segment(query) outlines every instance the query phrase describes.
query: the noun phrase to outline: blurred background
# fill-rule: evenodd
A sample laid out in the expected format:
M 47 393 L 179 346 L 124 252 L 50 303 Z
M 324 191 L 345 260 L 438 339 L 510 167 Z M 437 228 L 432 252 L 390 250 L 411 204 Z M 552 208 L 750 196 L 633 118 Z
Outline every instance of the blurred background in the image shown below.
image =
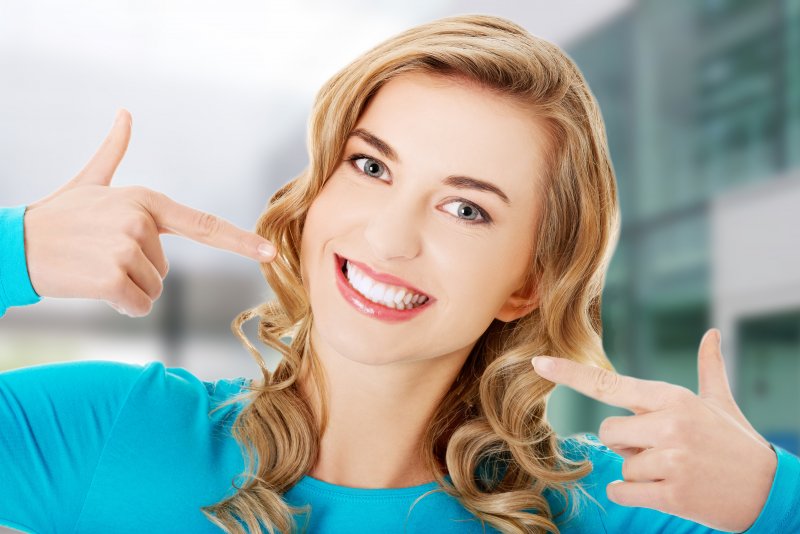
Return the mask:
M 119 106 L 133 113 L 133 139 L 111 185 L 142 185 L 251 230 L 272 193 L 306 167 L 306 125 L 314 94 L 322 83 L 351 60 L 384 39 L 415 24 L 452 14 L 479 12 L 506 16 L 565 49 L 583 71 L 602 108 L 619 187 L 624 226 L 603 294 L 604 343 L 611 362 L 623 374 L 681 384 L 697 392 L 697 349 L 706 328 L 720 327 L 728 372 L 738 403 L 755 428 L 769 440 L 800 455 L 800 55 L 800 0 L 528 1 L 417 0 L 403 3 L 380 1 L 190 1 L 0 0 L 0 198 L 3 206 L 27 205 L 55 190 L 80 170 L 105 136 Z M 130 319 L 98 301 L 45 298 L 37 305 L 10 308 L 0 322 L 0 370 L 55 361 L 102 358 L 142 364 L 154 360 L 189 369 L 204 380 L 258 375 L 260 370 L 229 328 L 236 314 L 271 297 L 271 291 L 252 260 L 166 234 L 161 239 L 171 265 L 163 294 L 148 317 Z M 606 416 L 631 414 L 557 386 L 548 413 L 559 434 L 594 432 Z M 271 366 L 277 363 L 274 352 L 257 344 Z M 243 329 L 257 343 L 255 320 Z

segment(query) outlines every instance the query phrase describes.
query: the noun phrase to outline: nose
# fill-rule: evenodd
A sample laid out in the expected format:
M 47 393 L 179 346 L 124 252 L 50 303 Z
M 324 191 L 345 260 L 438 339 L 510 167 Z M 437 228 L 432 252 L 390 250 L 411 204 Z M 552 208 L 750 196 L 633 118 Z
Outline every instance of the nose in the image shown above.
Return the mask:
M 409 259 L 418 255 L 420 248 L 420 235 L 422 227 L 422 220 L 421 216 L 413 204 L 413 199 L 404 199 L 398 195 L 391 199 L 387 196 L 387 201 L 376 207 L 373 211 L 364 232 L 366 241 L 370 246 L 375 258 L 384 260 L 399 259 Z

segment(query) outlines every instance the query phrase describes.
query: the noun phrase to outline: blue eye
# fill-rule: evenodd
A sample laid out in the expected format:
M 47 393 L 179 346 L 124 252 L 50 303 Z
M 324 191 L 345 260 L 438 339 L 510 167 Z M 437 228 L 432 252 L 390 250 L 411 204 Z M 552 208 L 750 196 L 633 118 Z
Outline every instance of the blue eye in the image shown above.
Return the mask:
M 459 204 L 467 208 L 458 208 L 455 219 L 463 224 L 471 225 L 490 224 L 493 222 L 491 218 L 486 211 L 476 204 L 463 199 L 455 199 L 444 205 Z M 378 160 L 363 154 L 358 153 L 352 155 L 345 160 L 351 162 L 359 172 L 371 178 L 375 178 L 382 181 L 387 181 L 379 177 L 386 173 L 386 168 L 384 164 Z M 368 163 L 365 167 L 363 163 L 358 163 L 363 160 Z M 481 219 L 473 218 L 477 216 Z
M 467 201 L 458 199 L 450 202 L 444 205 L 457 204 L 461 206 L 456 210 L 457 215 L 464 215 L 467 217 L 457 217 L 462 221 L 468 222 L 472 224 L 478 224 L 486 222 L 489 222 L 488 218 L 479 207 Z M 476 219 L 475 217 L 480 217 L 480 219 Z
M 371 177 L 380 179 L 380 177 L 385 171 L 383 164 L 376 160 L 360 154 L 356 154 L 349 158 L 359 171 Z M 368 162 L 365 169 L 363 163 L 358 163 L 362 160 Z M 384 172 L 380 172 L 382 168 Z

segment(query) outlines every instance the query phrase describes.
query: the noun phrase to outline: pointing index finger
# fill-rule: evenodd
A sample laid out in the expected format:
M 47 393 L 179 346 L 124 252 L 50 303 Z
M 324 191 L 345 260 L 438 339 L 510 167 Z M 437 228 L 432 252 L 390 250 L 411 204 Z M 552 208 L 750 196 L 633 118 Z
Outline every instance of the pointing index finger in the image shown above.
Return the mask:
M 541 369 L 534 358 L 536 371 L 543 377 L 558 384 L 562 384 L 603 403 L 632 410 L 635 414 L 661 410 L 682 397 L 684 388 L 666 382 L 641 379 L 619 374 L 603 368 L 566 359 L 550 357 L 554 364 L 552 369 L 548 370 Z
M 160 233 L 174 233 L 211 246 L 233 252 L 262 262 L 272 260 L 275 255 L 275 248 L 269 241 L 254 233 L 241 229 L 223 218 L 181 204 L 161 193 L 153 192 L 148 197 L 146 207 L 156 223 Z M 265 244 L 269 248 L 267 255 L 260 251 Z

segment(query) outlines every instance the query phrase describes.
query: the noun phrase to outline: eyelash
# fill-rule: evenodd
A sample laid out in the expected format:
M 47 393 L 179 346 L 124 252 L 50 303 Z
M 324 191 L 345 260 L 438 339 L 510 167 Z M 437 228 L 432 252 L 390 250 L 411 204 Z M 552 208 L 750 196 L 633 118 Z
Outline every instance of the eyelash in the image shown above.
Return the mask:
M 470 201 L 460 198 L 452 200 L 468 204 L 476 209 L 483 219 L 484 220 L 476 221 L 470 220 L 459 217 L 455 217 L 460 223 L 468 225 L 492 224 L 492 219 L 484 209 Z M 380 180 L 380 178 L 370 176 L 366 173 L 354 163 L 357 160 L 362 159 L 366 159 L 374 161 L 380 164 L 386 170 L 388 169 L 384 163 L 375 158 L 361 153 L 357 153 L 348 157 L 345 161 L 351 162 L 352 166 L 361 174 L 369 178 Z

